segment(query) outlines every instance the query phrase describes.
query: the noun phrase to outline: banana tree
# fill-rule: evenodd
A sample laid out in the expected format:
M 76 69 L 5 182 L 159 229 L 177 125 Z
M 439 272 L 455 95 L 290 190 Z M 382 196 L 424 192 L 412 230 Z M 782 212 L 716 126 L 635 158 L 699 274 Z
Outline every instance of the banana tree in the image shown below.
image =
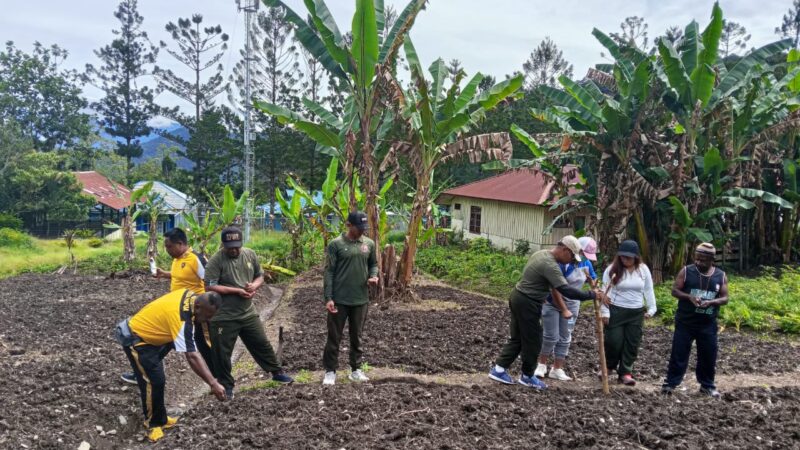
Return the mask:
M 159 193 L 151 191 L 146 196 L 140 207 L 147 217 L 149 221 L 148 235 L 147 254 L 148 259 L 157 257 L 158 253 L 158 232 L 157 227 L 159 218 L 166 212 L 166 203 L 164 197 Z
M 411 0 L 399 15 L 394 25 L 387 34 L 382 33 L 385 21 L 383 0 L 356 0 L 352 24 L 352 41 L 348 42 L 336 24 L 324 0 L 304 0 L 310 22 L 287 6 L 285 2 L 278 0 L 263 0 L 267 6 L 282 8 L 285 12 L 285 18 L 295 26 L 295 38 L 346 90 L 348 95 L 343 119 L 338 118 L 322 106 L 308 99 L 303 99 L 304 106 L 316 116 L 310 120 L 297 113 L 267 102 L 255 102 L 258 108 L 307 135 L 321 146 L 337 149 L 342 156 L 343 168 L 350 187 L 350 209 L 356 208 L 355 190 L 353 185 L 357 158 L 359 162 L 366 198 L 365 208 L 370 226 L 369 234 L 380 250 L 378 198 L 379 194 L 379 162 L 375 153 L 390 125 L 385 109 L 391 99 L 386 94 L 388 85 L 392 83 L 397 53 L 419 13 L 425 6 L 427 0 Z
M 327 170 L 326 177 L 321 186 L 321 201 L 317 202 L 313 195 L 302 187 L 291 177 L 287 180 L 288 184 L 294 189 L 296 195 L 298 195 L 306 201 L 306 208 L 311 210 L 312 214 L 309 216 L 308 220 L 312 227 L 322 236 L 324 249 L 326 248 L 335 231 L 328 217 L 334 214 L 342 217 L 338 202 L 336 198 L 337 193 L 338 175 L 338 158 L 333 157 Z
M 290 256 L 293 262 L 303 262 L 303 254 L 300 242 L 303 229 L 304 215 L 303 206 L 301 201 L 301 197 L 296 188 L 293 194 L 291 200 L 287 201 L 280 190 L 276 190 L 276 198 L 281 210 L 281 214 L 285 220 L 286 225 L 291 238 L 291 252 Z
M 208 213 L 198 220 L 192 213 L 184 212 L 182 215 L 188 226 L 187 234 L 191 243 L 202 255 L 207 256 L 207 251 L 209 244 L 221 230 L 235 222 L 236 218 L 241 214 L 245 207 L 249 194 L 246 190 L 238 199 L 236 199 L 230 186 L 226 185 L 224 189 L 222 205 L 210 193 L 206 192 L 216 214 Z
M 135 259 L 135 221 L 144 210 L 137 205 L 147 197 L 153 186 L 153 182 L 149 182 L 132 191 L 130 195 L 130 204 L 126 209 L 126 214 L 123 216 L 121 225 L 113 224 L 105 224 L 104 227 L 110 229 L 121 229 L 123 241 L 123 261 L 128 264 L 132 264 Z M 109 183 L 114 187 L 117 196 L 122 196 L 122 194 L 117 188 L 115 183 L 109 179 Z
M 462 71 L 458 73 L 450 86 L 445 86 L 448 75 L 447 66 L 441 58 L 434 61 L 428 69 L 431 79 L 426 79 L 416 51 L 410 39 L 406 38 L 404 46 L 412 77 L 412 86 L 407 90 L 396 89 L 393 94 L 398 102 L 405 129 L 405 139 L 394 142 L 384 162 L 384 167 L 395 164 L 401 154 L 408 161 L 416 181 L 415 192 L 403 251 L 398 272 L 398 284 L 401 289 L 406 289 L 410 286 L 421 222 L 430 205 L 430 185 L 434 171 L 439 164 L 461 158 L 467 158 L 474 163 L 491 160 L 509 160 L 513 151 L 508 133 L 497 133 L 469 136 L 469 131 L 492 109 L 505 100 L 519 96 L 524 77 L 519 75 L 497 84 L 478 95 L 478 87 L 484 76 L 476 73 L 463 88 L 461 83 L 465 75 Z

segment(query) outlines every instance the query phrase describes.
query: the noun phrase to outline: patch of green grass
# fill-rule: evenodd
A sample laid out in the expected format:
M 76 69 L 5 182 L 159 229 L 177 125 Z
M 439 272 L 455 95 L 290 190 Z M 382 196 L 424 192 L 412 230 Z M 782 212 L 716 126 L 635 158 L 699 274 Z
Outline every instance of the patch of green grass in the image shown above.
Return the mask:
M 264 389 L 274 389 L 279 387 L 283 384 L 272 380 L 267 381 L 259 382 L 249 386 L 244 387 L 239 391 L 244 392 L 259 390 Z
M 309 370 L 303 369 L 298 372 L 294 377 L 295 383 L 300 384 L 310 384 L 313 380 L 313 375 Z
M 416 263 L 421 270 L 459 288 L 482 293 L 499 298 L 506 298 L 516 284 L 527 261 L 527 257 L 511 254 L 493 249 L 481 240 L 476 240 L 468 246 L 457 245 L 447 246 L 432 246 L 418 250 Z
M 254 232 L 246 246 L 254 250 L 264 262 L 286 268 L 299 273 L 321 263 L 323 254 L 322 241 L 313 233 L 306 233 L 301 240 L 301 247 L 303 254 L 303 260 L 292 260 L 291 255 L 291 238 L 288 233 L 276 231 L 260 230 Z M 278 282 L 289 277 L 276 274 Z
M 365 362 L 360 365 L 359 369 L 366 374 L 367 373 L 368 373 L 374 368 L 371 366 L 366 362 Z
M 760 276 L 753 278 L 734 276 L 729 276 L 729 303 L 721 307 L 719 321 L 723 325 L 737 330 L 748 329 L 759 332 L 776 331 L 788 334 L 800 334 L 800 269 L 787 266 L 778 270 L 771 268 L 765 269 Z M 657 303 L 662 323 L 669 324 L 674 323 L 674 315 L 678 302 L 671 294 L 671 282 L 662 284 L 656 288 Z

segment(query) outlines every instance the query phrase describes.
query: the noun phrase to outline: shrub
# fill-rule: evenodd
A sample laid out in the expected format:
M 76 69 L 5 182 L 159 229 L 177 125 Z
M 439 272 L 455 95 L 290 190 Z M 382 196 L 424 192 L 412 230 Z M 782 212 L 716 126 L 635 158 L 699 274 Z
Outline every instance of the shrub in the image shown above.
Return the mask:
M 396 230 L 388 233 L 387 238 L 387 242 L 393 244 L 400 244 L 404 243 L 405 237 L 405 232 Z
M 29 248 L 33 246 L 33 242 L 30 236 L 18 230 L 9 228 L 0 228 L 0 247 Z
M 0 228 L 6 228 L 16 230 L 21 230 L 23 226 L 23 221 L 19 218 L 14 215 L 6 213 L 0 213 Z
M 90 239 L 95 237 L 96 232 L 90 229 L 78 229 L 76 230 L 75 231 L 75 236 L 76 238 L 85 239 Z
M 515 249 L 515 253 L 519 256 L 525 256 L 529 254 L 530 252 L 530 243 L 526 240 L 519 240 L 516 244 Z
M 90 247 L 95 248 L 99 248 L 103 246 L 104 242 L 101 238 L 92 237 L 87 241 L 87 245 Z
M 477 238 L 469 240 L 469 251 L 476 253 L 489 253 L 493 251 L 491 241 L 485 238 Z

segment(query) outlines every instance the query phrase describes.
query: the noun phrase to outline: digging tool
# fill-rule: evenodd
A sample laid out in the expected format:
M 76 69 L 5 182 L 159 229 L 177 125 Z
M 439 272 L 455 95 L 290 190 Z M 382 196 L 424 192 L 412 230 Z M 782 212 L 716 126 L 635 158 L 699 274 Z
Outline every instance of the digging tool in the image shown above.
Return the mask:
M 598 349 L 600 365 L 603 393 L 608 395 L 610 392 L 608 378 L 608 371 L 606 363 L 606 358 L 604 346 L 604 340 L 603 321 L 600 312 L 600 300 L 596 297 L 593 302 L 596 322 L 596 333 L 598 345 Z M 613 275 L 604 293 L 607 296 L 609 292 L 616 275 Z
M 279 325 L 278 346 L 277 350 L 276 352 L 276 356 L 278 361 L 282 366 L 283 362 L 282 353 L 283 353 L 284 335 L 283 331 L 284 331 L 283 327 Z

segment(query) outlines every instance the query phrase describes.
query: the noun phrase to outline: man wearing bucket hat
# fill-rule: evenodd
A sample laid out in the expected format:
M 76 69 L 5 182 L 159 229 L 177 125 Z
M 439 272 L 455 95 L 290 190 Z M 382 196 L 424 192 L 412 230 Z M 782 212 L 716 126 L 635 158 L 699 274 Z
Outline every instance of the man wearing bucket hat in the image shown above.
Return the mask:
M 510 297 L 509 306 L 511 314 L 510 327 L 510 336 L 489 374 L 490 379 L 506 384 L 515 384 L 507 370 L 519 355 L 522 360 L 521 374 L 517 382 L 525 386 L 540 390 L 547 388 L 546 384 L 534 377 L 534 370 L 542 344 L 542 327 L 541 322 L 542 306 L 554 288 L 567 299 L 587 300 L 597 298 L 604 299 L 604 295 L 597 291 L 584 291 L 569 286 L 558 264 L 564 264 L 581 261 L 581 247 L 578 239 L 573 236 L 564 236 L 553 249 L 536 251 L 529 259 L 517 284 Z
M 694 264 L 686 266 L 679 272 L 673 284 L 672 295 L 679 300 L 675 316 L 675 328 L 670 359 L 665 381 L 662 387 L 662 393 L 669 394 L 682 382 L 687 368 L 693 340 L 697 346 L 697 355 L 696 378 L 700 386 L 700 393 L 716 398 L 720 396 L 714 381 L 718 347 L 717 334 L 717 318 L 720 306 L 728 304 L 728 284 L 725 272 L 714 266 L 715 248 L 711 243 L 702 243 L 695 248 Z
M 361 338 L 367 315 L 369 298 L 368 285 L 375 285 L 379 282 L 375 242 L 362 234 L 368 229 L 368 217 L 362 212 L 355 211 L 349 214 L 346 223 L 347 231 L 330 242 L 326 250 L 326 258 L 324 276 L 324 299 L 326 307 L 328 336 L 323 355 L 323 366 L 325 370 L 323 385 L 334 385 L 338 366 L 339 347 L 345 324 L 349 323 L 349 337 L 350 341 L 349 360 L 351 371 L 349 379 L 356 382 L 369 381 L 360 368 L 361 349 Z
M 266 336 L 263 324 L 252 303 L 252 299 L 264 282 L 263 274 L 258 257 L 253 250 L 242 247 L 242 231 L 236 227 L 228 227 L 221 231 L 222 248 L 209 259 L 205 272 L 205 280 L 206 290 L 219 293 L 223 300 L 223 305 L 210 323 L 214 374 L 223 386 L 229 399 L 233 398 L 234 379 L 232 375 L 231 357 L 237 338 L 241 338 L 247 349 L 257 364 L 265 371 L 271 373 L 274 381 L 287 384 L 293 382 L 292 378 L 283 373 L 272 347 Z

